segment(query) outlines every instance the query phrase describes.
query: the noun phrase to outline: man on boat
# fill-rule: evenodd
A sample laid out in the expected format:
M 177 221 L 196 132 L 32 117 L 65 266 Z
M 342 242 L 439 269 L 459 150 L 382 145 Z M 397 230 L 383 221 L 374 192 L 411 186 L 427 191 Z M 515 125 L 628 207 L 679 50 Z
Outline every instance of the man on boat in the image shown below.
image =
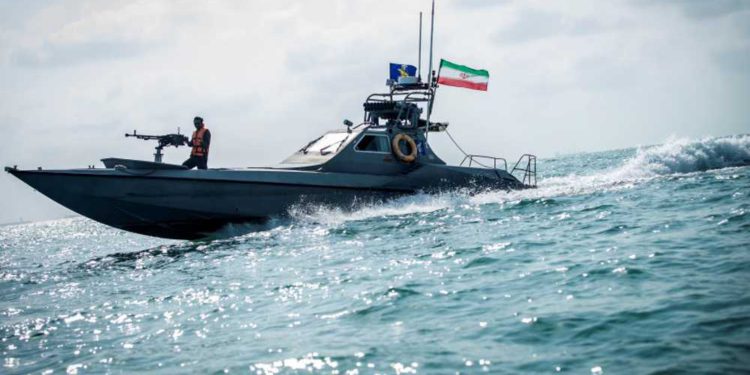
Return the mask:
M 188 142 L 188 146 L 192 147 L 189 159 L 188 159 L 182 164 L 189 169 L 196 167 L 199 169 L 207 169 L 207 162 L 211 135 L 209 131 L 205 126 L 201 117 L 196 116 L 194 119 L 194 125 L 196 129 L 193 133 L 191 138 Z

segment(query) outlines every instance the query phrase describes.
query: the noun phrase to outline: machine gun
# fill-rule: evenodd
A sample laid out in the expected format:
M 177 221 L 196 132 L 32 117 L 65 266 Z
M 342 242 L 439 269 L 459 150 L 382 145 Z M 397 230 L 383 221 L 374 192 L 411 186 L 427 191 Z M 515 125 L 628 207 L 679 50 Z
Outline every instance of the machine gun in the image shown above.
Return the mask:
M 162 149 L 167 146 L 171 146 L 178 147 L 183 145 L 187 145 L 189 140 L 186 136 L 179 133 L 179 128 L 177 134 L 157 135 L 149 135 L 137 134 L 135 129 L 132 134 L 126 133 L 125 137 L 134 137 L 143 140 L 157 140 L 159 145 L 155 147 L 156 152 L 154 155 L 154 162 L 161 163 L 163 154 Z

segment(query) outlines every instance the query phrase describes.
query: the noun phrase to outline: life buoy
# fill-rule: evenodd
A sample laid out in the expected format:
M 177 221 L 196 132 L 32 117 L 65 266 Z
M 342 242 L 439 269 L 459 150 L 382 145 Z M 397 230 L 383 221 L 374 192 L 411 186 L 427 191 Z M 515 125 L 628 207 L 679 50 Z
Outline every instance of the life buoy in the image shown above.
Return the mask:
M 403 133 L 399 133 L 393 138 L 392 143 L 392 148 L 393 152 L 397 158 L 403 162 L 407 163 L 411 163 L 415 161 L 417 157 L 417 146 L 413 138 L 408 135 Z M 405 141 L 409 149 L 409 154 L 404 154 L 400 146 L 401 141 Z

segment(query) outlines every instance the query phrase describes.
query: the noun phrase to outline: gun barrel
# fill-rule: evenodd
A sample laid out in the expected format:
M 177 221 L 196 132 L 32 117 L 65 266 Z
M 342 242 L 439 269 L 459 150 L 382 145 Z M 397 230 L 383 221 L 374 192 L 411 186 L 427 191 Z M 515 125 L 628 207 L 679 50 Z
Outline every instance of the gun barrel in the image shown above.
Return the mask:
M 135 137 L 136 139 L 147 140 L 157 140 L 160 148 L 165 146 L 172 145 L 176 147 L 181 146 L 187 144 L 189 139 L 185 136 L 181 134 L 152 135 L 137 134 L 135 130 L 132 134 L 128 133 L 125 134 L 126 137 Z
M 134 137 L 138 139 L 150 140 L 153 139 L 159 139 L 167 136 L 163 135 L 153 135 L 135 134 L 126 133 L 125 136 L 128 137 Z

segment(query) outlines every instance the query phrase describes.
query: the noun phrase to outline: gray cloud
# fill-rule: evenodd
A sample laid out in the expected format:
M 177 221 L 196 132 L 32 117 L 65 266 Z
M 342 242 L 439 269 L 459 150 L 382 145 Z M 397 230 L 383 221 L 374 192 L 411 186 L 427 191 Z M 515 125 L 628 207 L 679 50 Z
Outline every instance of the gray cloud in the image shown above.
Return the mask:
M 745 47 L 729 50 L 722 51 L 714 55 L 714 58 L 719 67 L 724 71 L 731 72 L 738 75 L 747 76 L 748 70 L 750 67 L 750 46 L 745 46 Z
M 17 28 L 23 26 L 26 21 L 31 17 L 48 7 L 55 1 L 51 0 L 42 0 L 29 2 L 6 0 L 4 1 L 0 1 L 0 24 L 5 28 Z
M 21 48 L 10 52 L 10 61 L 20 67 L 45 68 L 67 66 L 71 65 L 99 63 L 108 60 L 118 60 L 138 57 L 146 54 L 151 50 L 157 47 L 157 44 L 147 44 L 135 42 L 119 41 L 107 41 L 102 40 L 82 43 L 58 44 L 45 43 L 41 46 L 36 48 Z
M 459 0 L 457 1 L 452 1 L 450 4 L 455 8 L 481 9 L 490 8 L 508 5 L 512 3 L 512 0 Z
M 645 0 L 640 3 L 651 6 L 662 6 L 666 5 L 675 7 L 683 14 L 688 17 L 700 20 L 721 17 L 734 13 L 746 11 L 750 8 L 750 2 L 743 0 L 713 0 L 709 1 L 693 0 Z
M 523 43 L 555 36 L 582 36 L 595 34 L 607 30 L 607 28 L 597 20 L 593 18 L 582 17 L 572 18 L 563 14 L 558 12 L 535 9 L 522 9 L 517 15 L 513 23 L 500 29 L 497 33 L 496 40 L 505 43 Z

